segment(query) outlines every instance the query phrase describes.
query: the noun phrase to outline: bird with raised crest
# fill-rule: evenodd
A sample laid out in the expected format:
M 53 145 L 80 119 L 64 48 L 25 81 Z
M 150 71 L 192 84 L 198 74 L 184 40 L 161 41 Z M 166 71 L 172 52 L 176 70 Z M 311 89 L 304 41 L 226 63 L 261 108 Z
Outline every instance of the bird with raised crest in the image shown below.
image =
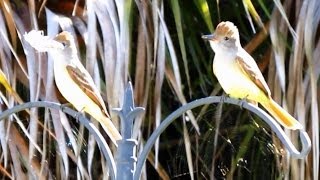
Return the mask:
M 48 52 L 52 55 L 54 67 L 54 76 L 56 85 L 62 96 L 80 112 L 85 112 L 92 116 L 95 120 L 99 121 L 103 128 L 114 144 L 118 145 L 116 141 L 122 139 L 121 135 L 111 120 L 102 97 L 92 78 L 79 59 L 74 37 L 70 32 L 64 31 L 59 34 L 53 39 L 51 39 L 47 36 L 43 36 L 43 32 L 34 30 L 24 35 L 25 39 L 36 49 L 41 52 Z
M 214 33 L 209 35 L 203 35 L 202 38 L 209 41 L 211 47 L 215 54 L 213 65 L 213 71 L 223 89 L 230 97 L 244 99 L 254 103 L 260 103 L 280 124 L 289 129 L 302 129 L 302 125 L 293 117 L 272 99 L 270 90 L 264 78 L 255 61 L 241 46 L 239 34 L 237 27 L 231 22 L 227 21 L 228 22 L 222 22 L 218 24 Z

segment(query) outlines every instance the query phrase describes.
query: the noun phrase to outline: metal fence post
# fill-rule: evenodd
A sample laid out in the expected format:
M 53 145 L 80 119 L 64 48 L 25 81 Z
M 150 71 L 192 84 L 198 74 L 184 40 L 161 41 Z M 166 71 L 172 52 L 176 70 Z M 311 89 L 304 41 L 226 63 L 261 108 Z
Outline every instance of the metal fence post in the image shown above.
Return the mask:
M 121 122 L 121 131 L 122 139 L 117 141 L 118 147 L 117 153 L 115 158 L 116 162 L 116 170 L 117 168 L 116 177 L 117 180 L 132 180 L 135 172 L 136 163 L 137 159 L 136 154 L 136 150 L 137 140 L 133 139 L 132 140 L 133 123 L 134 119 L 145 110 L 141 107 L 135 107 L 134 104 L 133 94 L 132 87 L 131 83 L 129 82 L 126 88 L 124 97 L 123 106 L 122 108 L 118 108 L 112 109 L 117 113 L 120 118 Z

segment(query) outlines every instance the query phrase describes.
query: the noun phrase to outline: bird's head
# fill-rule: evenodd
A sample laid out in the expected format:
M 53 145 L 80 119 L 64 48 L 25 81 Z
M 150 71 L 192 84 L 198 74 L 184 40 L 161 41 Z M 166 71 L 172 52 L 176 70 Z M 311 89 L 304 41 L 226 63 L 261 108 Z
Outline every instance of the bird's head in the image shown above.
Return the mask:
M 214 33 L 209 35 L 203 35 L 202 38 L 209 41 L 211 47 L 215 53 L 230 51 L 239 47 L 241 47 L 240 42 L 239 33 L 237 28 L 232 22 L 226 21 L 227 22 L 222 22 L 218 24 Z
M 74 46 L 75 46 L 74 38 L 71 33 L 67 31 L 64 31 L 60 33 L 53 39 L 62 45 L 61 47 L 64 47 L 61 49 L 65 49 L 72 48 Z
M 28 33 L 25 33 L 24 36 L 25 40 L 34 48 L 39 52 L 47 52 L 52 53 L 53 57 L 57 57 L 59 56 L 61 58 L 54 58 L 57 59 L 62 59 L 61 57 L 68 60 L 73 58 L 77 58 L 77 56 L 78 56 L 74 38 L 70 32 L 64 31 L 55 36 L 53 39 L 48 36 L 44 36 L 42 31 L 33 30 Z
M 56 49 L 64 54 L 64 56 L 68 57 L 75 56 L 77 51 L 76 52 L 75 42 L 74 38 L 71 33 L 67 31 L 63 31 L 57 35 L 56 36 L 53 40 L 60 44 L 59 46 L 60 47 Z

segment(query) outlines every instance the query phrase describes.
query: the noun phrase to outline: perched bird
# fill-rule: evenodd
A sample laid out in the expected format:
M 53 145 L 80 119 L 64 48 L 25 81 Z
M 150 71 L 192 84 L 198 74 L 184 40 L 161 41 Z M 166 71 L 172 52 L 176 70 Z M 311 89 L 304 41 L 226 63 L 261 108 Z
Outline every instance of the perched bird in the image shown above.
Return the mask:
M 34 44 L 33 46 L 41 51 L 49 51 L 53 56 L 54 68 L 54 72 L 55 82 L 59 90 L 63 97 L 73 105 L 78 111 L 83 112 L 83 111 L 89 114 L 100 123 L 105 130 L 107 134 L 114 143 L 117 144 L 116 141 L 122 138 L 119 132 L 111 120 L 99 91 L 95 85 L 92 78 L 88 72 L 81 63 L 77 54 L 77 50 L 75 45 L 75 41 L 72 35 L 69 32 L 65 31 L 57 35 L 53 40 L 44 38 L 46 36 L 40 36 L 38 32 L 31 32 L 25 37 L 28 39 L 32 39 L 29 37 L 39 37 L 39 39 L 43 39 L 43 46 L 38 45 L 32 41 L 35 40 L 29 40 L 30 44 Z
M 260 103 L 280 124 L 289 129 L 302 129 L 302 125 L 286 111 L 272 99 L 270 90 L 266 82 L 255 61 L 242 47 L 240 43 L 239 33 L 237 27 L 231 22 L 228 21 L 219 23 L 214 33 L 210 35 L 204 35 L 202 38 L 209 41 L 211 47 L 215 53 L 213 64 L 213 71 L 224 91 L 231 97 L 245 99 L 255 103 Z

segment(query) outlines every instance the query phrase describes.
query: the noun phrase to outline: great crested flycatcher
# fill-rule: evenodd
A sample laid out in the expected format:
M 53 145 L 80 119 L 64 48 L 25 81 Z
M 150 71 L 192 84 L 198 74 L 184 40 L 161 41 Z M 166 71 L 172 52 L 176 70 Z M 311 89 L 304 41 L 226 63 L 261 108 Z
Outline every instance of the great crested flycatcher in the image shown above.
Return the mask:
M 78 111 L 83 111 L 89 114 L 101 124 L 112 141 L 116 144 L 116 141 L 122 138 L 119 132 L 112 122 L 110 118 L 103 100 L 98 89 L 97 89 L 91 76 L 81 63 L 78 56 L 74 38 L 69 32 L 65 31 L 57 35 L 53 40 L 39 35 L 40 33 L 31 31 L 29 34 L 25 35 L 25 37 L 33 47 L 40 51 L 49 51 L 53 56 L 55 82 L 59 90 L 65 99 L 71 103 Z M 43 41 L 38 43 L 34 42 L 33 37 L 38 38 Z M 38 45 L 42 43 L 44 45 Z
M 246 99 L 255 103 L 260 103 L 280 124 L 289 129 L 302 129 L 302 125 L 286 111 L 272 99 L 270 90 L 266 82 L 255 61 L 242 47 L 240 43 L 239 33 L 237 27 L 231 22 L 228 21 L 219 23 L 214 33 L 210 35 L 204 35 L 202 38 L 209 41 L 211 47 L 215 53 L 213 64 L 213 71 L 223 89 L 230 97 Z

